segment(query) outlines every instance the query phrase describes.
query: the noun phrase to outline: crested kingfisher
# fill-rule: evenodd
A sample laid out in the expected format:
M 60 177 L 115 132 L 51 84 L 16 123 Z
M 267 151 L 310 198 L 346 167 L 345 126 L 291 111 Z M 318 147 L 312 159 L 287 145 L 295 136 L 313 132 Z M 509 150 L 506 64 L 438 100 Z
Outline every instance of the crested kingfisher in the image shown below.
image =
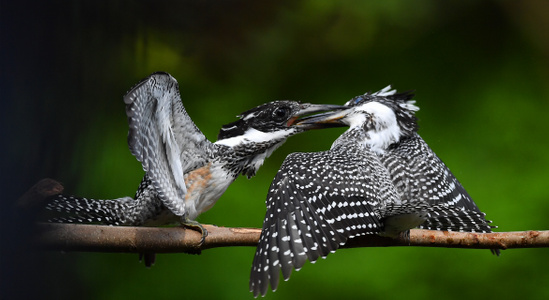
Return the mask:
M 46 209 L 66 214 L 51 220 L 55 222 L 94 223 L 117 225 L 159 225 L 179 222 L 184 225 L 199 229 L 202 234 L 202 243 L 208 232 L 195 220 L 197 216 L 211 208 L 235 179 L 241 174 L 249 178 L 254 176 L 265 160 L 292 135 L 314 128 L 331 127 L 335 125 L 297 124 L 301 117 L 315 113 L 342 109 L 341 105 L 318 105 L 286 100 L 270 102 L 256 107 L 242 113 L 239 120 L 222 127 L 215 143 L 210 142 L 197 127 L 187 113 L 182 103 L 177 80 L 167 73 L 157 72 L 144 79 L 131 89 L 124 97 L 129 125 L 128 143 L 131 152 L 141 163 L 146 174 L 141 182 L 135 197 L 101 200 L 61 195 L 57 195 L 47 205 Z
M 333 144 L 329 151 L 306 153 L 292 153 L 286 158 L 273 181 L 268 193 L 266 203 L 267 209 L 259 242 L 253 261 L 249 287 L 254 296 L 265 295 L 270 284 L 272 291 L 278 287 L 280 272 L 285 280 L 289 279 L 293 268 L 299 270 L 307 260 L 313 263 L 320 257 L 325 258 L 330 252 L 334 252 L 349 239 L 360 235 L 375 234 L 391 237 L 409 234 L 409 229 L 416 227 L 439 230 L 490 232 L 492 227 L 461 185 L 450 171 L 419 136 L 415 113 L 418 109 L 410 93 L 397 93 L 389 87 L 375 93 L 369 93 L 354 98 L 346 104 L 348 109 L 313 116 L 299 120 L 298 125 L 317 124 L 338 124 L 350 127 Z

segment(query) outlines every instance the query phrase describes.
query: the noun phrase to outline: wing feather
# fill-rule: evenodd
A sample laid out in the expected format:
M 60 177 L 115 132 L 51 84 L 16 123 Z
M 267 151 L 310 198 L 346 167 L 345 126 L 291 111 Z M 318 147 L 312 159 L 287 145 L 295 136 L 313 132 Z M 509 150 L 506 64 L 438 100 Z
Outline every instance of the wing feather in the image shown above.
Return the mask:
M 173 77 L 166 73 L 154 73 L 131 89 L 124 97 L 129 125 L 128 143 L 131 152 L 141 163 L 156 188 L 160 198 L 167 207 L 178 216 L 185 216 L 184 202 L 186 191 L 184 175 L 191 170 L 205 164 L 208 153 L 213 146 L 198 129 L 186 112 L 182 103 L 177 82 Z
M 370 158 L 381 164 L 374 154 L 370 157 L 365 157 L 369 152 L 359 151 L 354 155 L 326 151 L 315 153 L 293 153 L 287 157 L 274 179 L 267 197 L 267 211 L 259 244 L 253 262 L 249 288 L 255 295 L 265 295 L 268 288 L 267 276 L 261 273 L 268 273 L 269 282 L 273 291 L 278 287 L 280 270 L 284 279 L 288 280 L 293 269 L 299 270 L 307 260 L 314 262 L 320 257 L 326 257 L 329 253 L 334 252 L 353 236 L 376 233 L 380 230 L 379 216 L 373 213 L 374 209 L 370 206 L 386 201 L 385 196 L 394 197 L 396 193 L 388 195 L 374 191 L 391 189 L 377 185 L 390 184 L 389 175 L 383 172 L 382 179 L 376 174 L 371 174 L 372 166 L 365 166 Z M 336 173 L 332 167 L 342 163 L 342 156 L 353 160 Z
M 415 135 L 407 139 L 402 140 L 397 147 L 389 150 L 390 155 L 384 157 L 387 167 L 391 173 L 395 186 L 400 187 L 407 190 L 401 192 L 415 200 L 428 201 L 432 206 L 441 205 L 445 205 L 451 207 L 463 208 L 482 213 L 465 189 L 448 168 L 417 133 Z M 395 159 L 399 161 L 390 161 Z

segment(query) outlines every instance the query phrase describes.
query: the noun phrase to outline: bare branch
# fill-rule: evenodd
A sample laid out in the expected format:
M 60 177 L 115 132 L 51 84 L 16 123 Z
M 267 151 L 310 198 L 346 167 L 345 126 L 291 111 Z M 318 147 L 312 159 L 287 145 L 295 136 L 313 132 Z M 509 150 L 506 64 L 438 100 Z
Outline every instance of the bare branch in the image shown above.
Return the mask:
M 145 252 L 166 253 L 186 252 L 219 247 L 238 246 L 256 246 L 260 235 L 260 229 L 246 228 L 229 228 L 210 225 L 202 225 L 208 230 L 208 235 L 203 245 L 199 247 L 201 234 L 194 230 L 181 227 L 142 227 L 66 224 L 43 223 L 38 225 L 39 233 L 35 241 L 39 247 L 52 250 L 71 251 L 114 252 L 147 253 Z
M 137 227 L 67 224 L 38 224 L 40 232 L 35 241 L 39 247 L 51 250 L 72 251 L 142 253 L 147 252 L 163 253 L 190 252 L 218 247 L 241 246 L 256 246 L 260 235 L 260 229 L 252 228 L 229 228 L 210 225 L 203 225 L 210 232 L 202 247 L 198 247 L 201 236 L 197 231 L 180 227 L 161 228 L 155 227 Z M 410 243 L 406 242 L 404 238 L 393 239 L 371 235 L 349 240 L 345 248 L 364 247 L 411 246 L 489 249 L 500 249 L 549 247 L 549 231 L 500 232 L 487 234 L 438 231 L 413 229 L 410 234 Z
M 38 247 L 45 249 L 67 251 L 112 252 L 147 253 L 166 253 L 185 252 L 196 253 L 200 250 L 219 247 L 240 246 L 256 246 L 261 233 L 260 229 L 252 228 L 229 228 L 210 225 L 203 225 L 210 232 L 203 245 L 199 246 L 201 235 L 196 231 L 180 227 L 140 227 L 42 223 L 37 225 L 38 232 L 33 241 Z M 487 234 L 422 230 L 416 229 L 410 231 L 410 237 L 409 242 L 402 238 L 393 239 L 374 235 L 362 236 L 348 241 L 344 248 L 365 247 L 412 246 L 487 249 L 501 249 L 549 247 L 549 231 L 500 232 Z M 40 206 L 47 197 L 61 192 L 63 188 L 61 184 L 51 179 L 42 179 L 17 201 L 16 207 L 21 210 L 30 210 Z
M 408 244 L 403 238 L 394 239 L 379 237 L 366 236 L 359 238 L 350 240 L 346 246 L 351 247 L 392 246 L 410 246 L 433 247 L 460 248 L 483 249 L 501 249 L 524 248 L 532 248 L 549 247 L 549 231 L 528 231 L 506 232 L 482 233 L 456 232 L 414 229 L 410 230 L 410 240 Z

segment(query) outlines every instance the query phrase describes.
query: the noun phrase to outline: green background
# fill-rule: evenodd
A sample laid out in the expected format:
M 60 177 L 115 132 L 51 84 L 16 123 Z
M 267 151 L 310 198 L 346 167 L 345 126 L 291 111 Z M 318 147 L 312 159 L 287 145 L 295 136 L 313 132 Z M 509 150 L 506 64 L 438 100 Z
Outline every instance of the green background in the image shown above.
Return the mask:
M 156 71 L 170 72 L 179 82 L 184 104 L 190 116 L 210 140 L 215 140 L 220 125 L 234 121 L 237 114 L 258 104 L 277 99 L 293 99 L 307 102 L 340 104 L 357 95 L 382 88 L 389 84 L 402 91 L 415 89 L 421 135 L 452 170 L 482 209 L 499 227 L 496 231 L 549 230 L 548 154 L 549 68 L 549 1 L 308 1 L 130 1 L 48 2 L 2 1 L 0 8 L 2 65 L 1 71 L 2 179 L 3 186 L 1 280 L 2 299 L 34 298 L 47 299 L 181 299 L 186 298 L 249 299 L 248 282 L 254 248 L 239 247 L 207 250 L 202 255 L 170 254 L 158 255 L 156 265 L 147 270 L 134 254 L 50 253 L 27 251 L 19 243 L 30 220 L 22 219 L 10 209 L 13 202 L 38 180 L 47 176 L 63 182 L 66 193 L 97 198 L 114 198 L 134 194 L 144 171 L 127 149 L 127 122 L 121 96 L 141 79 Z M 340 250 L 314 265 L 308 264 L 266 297 L 270 299 L 356 298 L 379 299 L 549 299 L 549 249 L 523 249 L 503 251 L 501 257 L 491 256 L 488 250 L 401 247 Z M 318 151 L 327 149 L 343 129 L 304 133 L 289 140 L 265 164 L 254 179 L 239 178 L 212 209 L 198 218 L 199 222 L 225 226 L 261 227 L 264 214 L 266 190 L 286 154 L 296 151 Z

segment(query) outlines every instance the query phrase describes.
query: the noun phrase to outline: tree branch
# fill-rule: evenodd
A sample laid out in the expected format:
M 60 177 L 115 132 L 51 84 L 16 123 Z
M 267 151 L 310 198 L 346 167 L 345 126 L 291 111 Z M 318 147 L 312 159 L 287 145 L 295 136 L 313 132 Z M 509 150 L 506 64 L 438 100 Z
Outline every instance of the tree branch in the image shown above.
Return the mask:
M 257 246 L 260 234 L 260 229 L 252 228 L 229 228 L 210 225 L 204 225 L 209 234 L 203 245 L 199 247 L 201 234 L 191 229 L 179 227 L 138 227 L 68 224 L 37 224 L 40 232 L 34 241 L 36 245 L 44 249 L 64 251 L 113 252 L 141 253 L 148 252 L 162 253 L 193 252 L 218 247 L 241 246 Z M 374 235 L 364 236 L 349 240 L 344 248 L 367 247 L 407 246 L 491 249 L 531 248 L 542 247 L 549 247 L 549 231 L 534 231 L 487 233 L 489 234 L 438 231 L 414 229 L 410 231 L 410 243 L 406 242 L 404 238 L 393 239 Z
M 147 253 L 166 253 L 185 252 L 196 253 L 201 250 L 219 247 L 240 246 L 256 246 L 261 233 L 260 229 L 252 228 L 229 228 L 210 225 L 203 225 L 209 233 L 203 245 L 199 245 L 201 234 L 193 230 L 181 227 L 138 227 L 71 224 L 38 223 L 37 232 L 32 241 L 37 246 L 43 249 L 66 251 L 112 252 Z M 349 240 L 343 248 L 368 247 L 409 246 L 490 249 L 532 248 L 541 247 L 549 247 L 549 231 L 498 232 L 489 234 L 439 231 L 412 229 L 410 233 L 409 243 L 402 237 L 394 239 L 372 235 L 364 236 Z M 16 202 L 16 208 L 27 211 L 34 210 L 38 207 L 50 196 L 61 192 L 63 188 L 61 184 L 51 179 L 42 179 Z

